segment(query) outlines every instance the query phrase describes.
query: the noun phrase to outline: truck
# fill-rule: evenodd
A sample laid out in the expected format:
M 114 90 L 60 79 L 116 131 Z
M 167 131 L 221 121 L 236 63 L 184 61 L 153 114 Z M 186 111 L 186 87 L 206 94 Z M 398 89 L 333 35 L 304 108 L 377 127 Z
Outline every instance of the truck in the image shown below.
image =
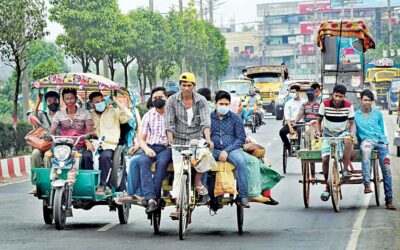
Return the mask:
M 287 77 L 287 68 L 283 65 L 260 65 L 258 66 L 254 66 L 246 67 L 246 77 L 250 78 L 253 82 L 253 86 L 258 89 L 263 102 L 262 106 L 265 111 L 273 114 L 271 115 L 276 116 L 275 103 L 281 89 L 283 83 Z

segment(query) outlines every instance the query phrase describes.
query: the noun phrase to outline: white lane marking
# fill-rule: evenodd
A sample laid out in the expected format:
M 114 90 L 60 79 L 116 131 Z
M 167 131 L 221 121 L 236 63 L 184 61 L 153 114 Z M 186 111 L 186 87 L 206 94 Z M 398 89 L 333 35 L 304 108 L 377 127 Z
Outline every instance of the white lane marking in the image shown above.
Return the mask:
M 107 231 L 112 228 L 116 226 L 118 224 L 116 223 L 111 223 L 109 224 L 108 224 L 104 226 L 97 230 L 99 232 L 103 232 Z
M 364 198 L 364 202 L 362 207 L 358 214 L 354 224 L 353 225 L 352 232 L 349 241 L 347 245 L 346 250 L 355 250 L 357 247 L 358 240 L 362 229 L 362 224 L 368 208 L 372 195 L 373 194 L 371 194 Z

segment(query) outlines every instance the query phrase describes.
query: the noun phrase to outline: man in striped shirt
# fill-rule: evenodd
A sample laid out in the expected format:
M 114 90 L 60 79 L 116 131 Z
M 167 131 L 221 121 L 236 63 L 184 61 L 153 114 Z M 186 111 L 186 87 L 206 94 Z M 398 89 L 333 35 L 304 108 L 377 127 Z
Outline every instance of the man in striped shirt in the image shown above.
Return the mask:
M 327 99 L 321 102 L 318 114 L 319 115 L 318 122 L 318 135 L 322 135 L 324 137 L 345 137 L 349 136 L 355 138 L 354 108 L 351 102 L 344 99 L 347 91 L 346 87 L 342 85 L 336 85 L 333 90 L 333 94 L 332 99 Z M 338 140 L 337 148 L 339 157 L 342 158 L 343 164 L 343 172 L 342 174 L 343 178 L 350 178 L 351 174 L 348 170 L 348 168 L 353 151 L 353 140 L 350 139 Z M 328 180 L 330 148 L 330 140 L 323 140 L 322 152 L 321 153 L 322 157 L 323 171 L 325 180 Z M 321 199 L 326 202 L 329 198 L 329 187 L 327 183 L 324 193 L 323 191 Z M 322 121 L 323 123 L 323 134 L 322 131 Z

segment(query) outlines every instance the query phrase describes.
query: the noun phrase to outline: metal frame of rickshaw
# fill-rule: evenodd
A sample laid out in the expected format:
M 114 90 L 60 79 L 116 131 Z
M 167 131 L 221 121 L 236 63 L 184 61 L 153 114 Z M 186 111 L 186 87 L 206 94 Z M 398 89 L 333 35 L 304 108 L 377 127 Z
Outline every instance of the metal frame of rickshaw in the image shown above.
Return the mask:
M 128 108 L 134 107 L 133 100 L 129 91 L 108 79 L 97 75 L 80 73 L 67 73 L 47 77 L 32 83 L 32 89 L 52 89 L 60 91 L 65 88 L 74 88 L 78 90 L 78 95 L 84 94 L 86 100 L 88 93 L 96 91 L 107 92 L 125 100 Z M 100 182 L 100 170 L 77 170 L 76 183 L 74 183 L 72 196 L 74 208 L 81 208 L 87 210 L 97 205 L 108 205 L 111 211 L 118 210 L 118 216 L 121 224 L 125 224 L 128 222 L 130 205 L 124 204 L 120 205 L 115 203 L 114 198 L 121 194 L 121 191 L 116 191 L 116 187 L 112 186 L 112 193 L 104 196 L 96 196 L 96 189 Z M 41 168 L 34 168 L 30 170 L 37 175 L 36 184 L 38 192 L 35 196 L 43 200 L 43 213 L 45 224 L 52 224 L 53 220 L 51 213 L 51 208 L 48 207 L 50 196 L 51 185 L 50 174 L 51 169 Z M 119 183 L 123 178 L 123 173 L 126 169 L 125 162 L 125 146 L 119 144 L 114 154 L 114 167 L 121 169 L 117 177 Z M 85 79 L 86 83 L 82 88 L 82 84 L 78 83 L 78 80 Z M 52 82 L 51 78 L 57 79 L 59 76 L 58 80 L 62 79 L 62 82 Z M 43 99 L 43 106 L 45 110 L 45 104 Z M 86 102 L 84 100 L 84 109 Z M 56 229 L 62 229 L 63 227 Z

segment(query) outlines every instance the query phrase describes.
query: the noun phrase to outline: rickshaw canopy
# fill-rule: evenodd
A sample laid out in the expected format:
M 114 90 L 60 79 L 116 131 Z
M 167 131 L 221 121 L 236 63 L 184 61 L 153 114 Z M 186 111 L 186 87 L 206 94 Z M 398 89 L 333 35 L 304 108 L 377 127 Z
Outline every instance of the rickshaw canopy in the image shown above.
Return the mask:
M 79 90 L 90 91 L 112 90 L 116 90 L 121 89 L 121 86 L 117 83 L 109 79 L 102 76 L 97 75 L 90 73 L 64 73 L 60 74 L 51 75 L 31 83 L 31 89 L 50 88 L 60 89 L 63 88 L 75 88 Z
M 375 48 L 375 43 L 372 35 L 366 24 L 361 20 L 351 20 L 353 21 L 347 20 L 344 21 L 340 20 L 332 20 L 330 21 L 322 22 L 319 27 L 316 39 L 318 47 L 322 50 L 324 49 L 323 45 L 325 36 L 344 36 L 357 38 L 363 40 L 363 48 L 364 52 L 370 49 Z

